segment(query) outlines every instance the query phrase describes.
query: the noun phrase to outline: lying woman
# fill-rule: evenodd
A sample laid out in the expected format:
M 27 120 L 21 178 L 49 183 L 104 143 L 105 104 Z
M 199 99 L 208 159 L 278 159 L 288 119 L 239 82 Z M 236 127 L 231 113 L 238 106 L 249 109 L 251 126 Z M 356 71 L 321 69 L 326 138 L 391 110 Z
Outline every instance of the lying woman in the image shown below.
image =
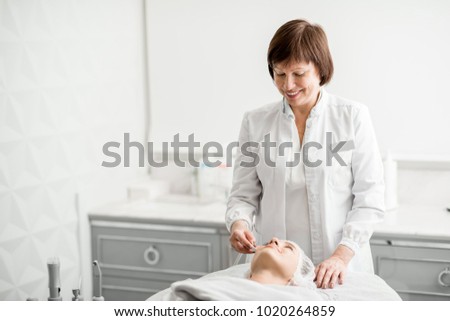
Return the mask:
M 248 276 L 249 279 L 263 284 L 296 285 L 303 281 L 313 278 L 313 271 L 314 267 L 311 261 L 303 252 L 295 242 L 287 241 L 282 241 L 274 237 L 272 240 L 262 246 L 255 247 L 255 253 L 251 262 L 250 269 Z
M 312 262 L 295 242 L 273 239 L 264 245 L 256 247 L 251 263 L 237 265 L 224 270 L 212 273 L 195 280 L 189 279 L 173 283 L 171 287 L 152 296 L 147 300 L 225 300 L 264 301 L 307 300 L 401 300 L 396 292 L 385 283 L 382 279 L 375 275 L 361 272 L 348 272 L 345 284 L 339 284 L 329 289 L 323 289 L 317 288 L 314 282 L 314 266 Z

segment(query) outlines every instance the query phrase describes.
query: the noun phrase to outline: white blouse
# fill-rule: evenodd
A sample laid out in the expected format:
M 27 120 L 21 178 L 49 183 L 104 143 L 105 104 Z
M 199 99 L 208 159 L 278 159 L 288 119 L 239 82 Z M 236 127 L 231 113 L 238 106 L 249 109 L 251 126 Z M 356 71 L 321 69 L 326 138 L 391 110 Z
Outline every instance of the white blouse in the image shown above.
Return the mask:
M 286 239 L 296 242 L 303 250 L 308 257 L 312 258 L 311 243 L 311 231 L 308 204 L 307 189 L 305 177 L 305 168 L 303 163 L 302 146 L 298 135 L 298 131 L 295 122 L 295 116 L 288 105 L 286 110 L 288 115 L 291 120 L 291 129 L 293 140 L 293 147 L 289 154 L 290 161 L 294 161 L 294 153 L 298 153 L 299 157 L 299 164 L 286 168 L 286 227 Z
M 286 148 L 284 155 L 278 148 L 269 148 L 271 164 L 264 160 L 267 149 L 261 144 L 270 133 L 270 141 L 279 144 L 298 141 L 298 132 L 293 128 L 294 120 L 290 115 L 290 107 L 286 108 L 283 101 L 276 102 L 246 113 L 243 118 L 239 139 L 239 145 L 234 163 L 233 183 L 227 206 L 225 220 L 228 230 L 236 220 L 244 220 L 253 231 L 258 243 L 265 242 L 275 236 L 279 238 L 297 240 L 306 251 L 308 244 L 305 240 L 310 239 L 312 262 L 317 264 L 328 258 L 340 244 L 348 247 L 356 253 L 349 265 L 349 270 L 373 272 L 373 265 L 369 241 L 372 234 L 374 224 L 381 222 L 384 217 L 384 188 L 382 163 L 367 107 L 359 103 L 329 94 L 321 87 L 321 97 L 307 119 L 302 148 L 308 150 L 307 160 L 312 163 L 290 169 L 286 164 L 292 154 L 292 149 Z M 344 165 L 340 163 L 336 157 L 329 157 L 332 151 L 336 151 Z M 305 189 L 301 186 L 304 177 Z M 256 143 L 251 145 L 246 142 Z

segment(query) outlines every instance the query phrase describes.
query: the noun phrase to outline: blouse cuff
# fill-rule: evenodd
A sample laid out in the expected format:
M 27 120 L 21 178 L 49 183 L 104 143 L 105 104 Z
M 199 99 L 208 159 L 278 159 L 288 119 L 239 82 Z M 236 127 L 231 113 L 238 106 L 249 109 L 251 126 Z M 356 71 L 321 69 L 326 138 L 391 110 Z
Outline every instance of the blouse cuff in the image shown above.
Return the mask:
M 339 245 L 343 245 L 349 248 L 356 254 L 359 250 L 360 247 L 358 243 L 351 239 L 346 237 L 344 237 L 339 244 Z
M 229 232 L 231 232 L 231 228 L 234 222 L 241 220 L 245 221 L 249 230 L 253 229 L 252 228 L 252 223 L 250 219 L 251 216 L 252 218 L 253 212 L 253 208 L 240 208 L 234 210 L 226 216 L 226 226 Z

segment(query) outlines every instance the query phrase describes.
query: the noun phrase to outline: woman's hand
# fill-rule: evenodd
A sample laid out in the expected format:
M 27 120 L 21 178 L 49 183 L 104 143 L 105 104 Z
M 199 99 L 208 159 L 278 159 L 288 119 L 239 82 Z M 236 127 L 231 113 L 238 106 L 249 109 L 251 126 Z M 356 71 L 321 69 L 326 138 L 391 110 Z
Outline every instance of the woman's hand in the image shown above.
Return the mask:
M 234 222 L 231 228 L 231 234 L 229 239 L 232 246 L 237 252 L 242 253 L 248 254 L 253 253 L 256 246 L 256 242 L 254 237 L 252 233 L 248 228 L 248 226 L 246 222 L 242 220 L 237 220 L 239 221 Z
M 315 270 L 315 274 L 316 276 L 314 280 L 318 288 L 334 288 L 334 287 L 338 281 L 340 285 L 343 284 L 344 279 L 346 271 L 348 264 L 354 255 L 353 251 L 347 247 L 342 245 L 339 245 L 336 250 L 331 257 L 325 260 L 318 265 Z

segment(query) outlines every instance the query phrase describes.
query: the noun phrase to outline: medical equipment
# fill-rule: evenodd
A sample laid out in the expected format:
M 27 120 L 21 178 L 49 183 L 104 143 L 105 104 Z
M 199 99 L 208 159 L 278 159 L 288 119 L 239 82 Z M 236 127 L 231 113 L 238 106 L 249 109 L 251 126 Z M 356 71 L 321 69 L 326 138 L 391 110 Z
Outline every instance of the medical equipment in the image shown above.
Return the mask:
M 82 282 L 82 278 L 80 275 L 79 281 L 78 288 L 74 289 L 72 289 L 72 292 L 74 296 L 72 297 L 72 301 L 83 301 L 83 297 L 81 295 L 81 288 Z
M 60 295 L 61 288 L 60 277 L 60 262 L 58 257 L 53 257 L 48 259 L 47 264 L 49 276 L 49 294 L 48 301 L 62 301 L 62 297 Z
M 102 273 L 99 264 L 98 260 L 94 260 L 93 263 L 94 268 L 93 269 L 94 284 L 93 291 L 94 293 L 93 297 L 93 301 L 103 301 L 105 300 L 103 296 L 102 295 Z
M 72 297 L 72 301 L 83 301 L 83 297 L 80 294 L 80 289 L 72 289 L 72 292 L 74 296 Z

